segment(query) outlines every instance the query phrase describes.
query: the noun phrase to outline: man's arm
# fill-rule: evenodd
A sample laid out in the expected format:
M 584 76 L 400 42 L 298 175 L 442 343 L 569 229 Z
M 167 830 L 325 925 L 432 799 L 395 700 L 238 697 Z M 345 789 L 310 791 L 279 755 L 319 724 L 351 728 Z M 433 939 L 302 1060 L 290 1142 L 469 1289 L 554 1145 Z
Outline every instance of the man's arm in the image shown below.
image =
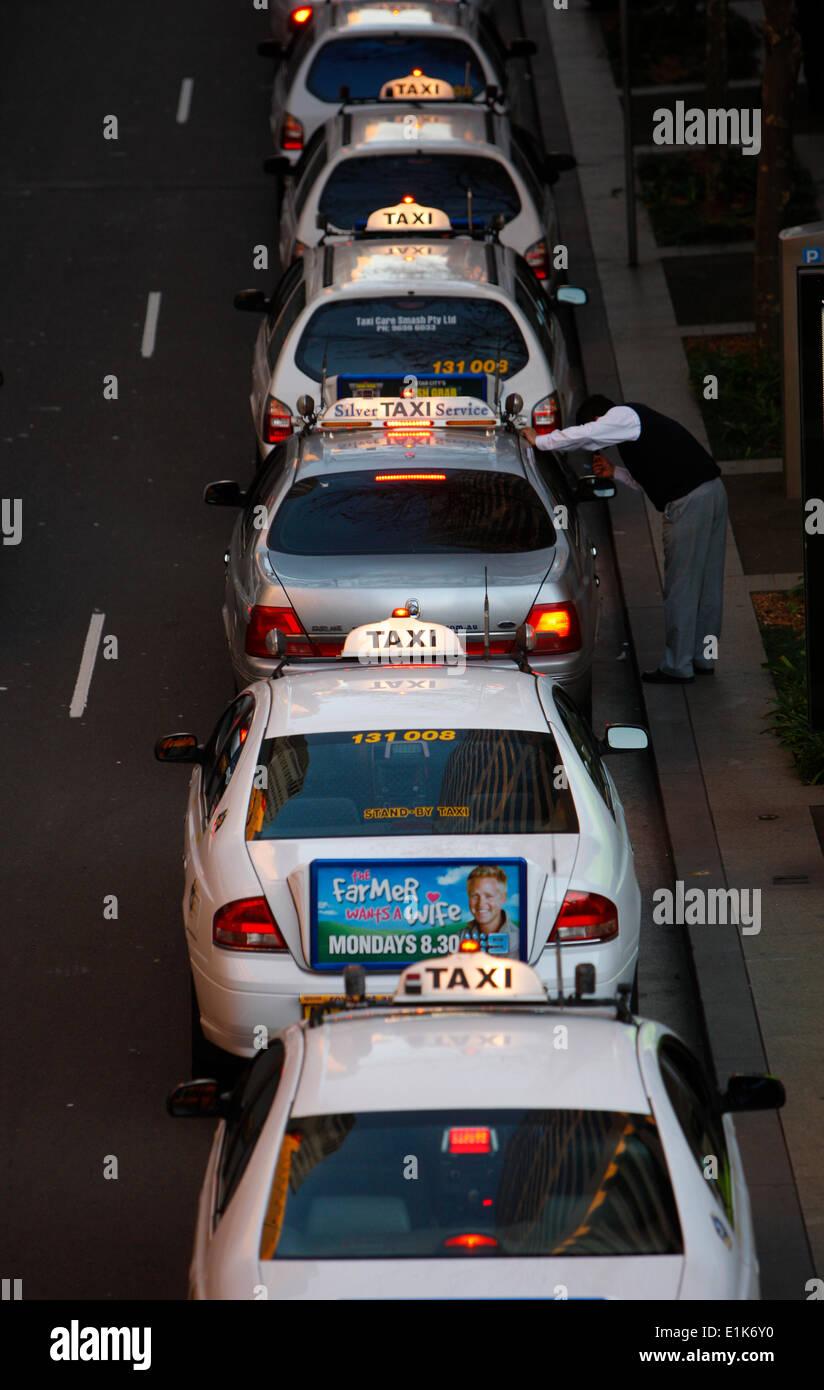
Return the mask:
M 579 448 L 594 452 L 613 445 L 636 440 L 641 433 L 641 422 L 636 412 L 627 406 L 620 405 L 611 408 L 601 417 L 584 425 L 574 426 L 537 436 L 533 429 L 525 429 L 520 432 L 534 448 L 543 451 L 569 450 Z

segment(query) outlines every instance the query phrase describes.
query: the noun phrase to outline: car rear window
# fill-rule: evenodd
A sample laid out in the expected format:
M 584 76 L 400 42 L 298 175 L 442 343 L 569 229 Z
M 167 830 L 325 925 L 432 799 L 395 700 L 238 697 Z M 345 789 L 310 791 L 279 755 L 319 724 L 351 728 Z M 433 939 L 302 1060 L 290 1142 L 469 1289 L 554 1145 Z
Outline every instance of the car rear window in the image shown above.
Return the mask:
M 508 223 L 520 213 L 520 199 L 506 167 L 495 159 L 463 154 L 394 153 L 390 154 L 352 157 L 338 164 L 331 172 L 320 196 L 319 211 L 335 226 L 345 230 L 362 228 L 371 212 L 380 207 L 394 206 L 410 194 L 419 205 L 437 208 L 447 213 L 454 229 L 468 229 L 470 211 L 473 227 L 489 226 L 494 215 L 500 212 Z
M 398 464 L 385 468 L 378 464 L 372 469 L 298 479 L 281 503 L 268 533 L 268 548 L 276 552 L 301 555 L 403 555 L 465 552 L 479 555 L 534 552 L 551 548 L 556 540 L 555 528 L 542 500 L 527 480 L 514 474 L 457 469 L 433 470 L 418 466 L 419 478 L 411 476 Z
M 347 85 L 352 100 L 377 99 L 384 83 L 410 76 L 417 67 L 427 77 L 447 82 L 454 88 L 456 98 L 472 99 L 484 90 L 486 79 L 475 50 L 463 39 L 422 35 L 401 35 L 390 33 L 344 37 L 328 41 L 319 49 L 310 65 L 305 79 L 308 91 L 321 101 L 338 102 L 341 84 Z
M 557 785 L 563 764 L 551 732 L 477 729 L 394 729 L 375 731 L 364 729 L 345 732 L 299 735 L 264 739 L 259 753 L 257 773 L 249 804 L 246 829 L 246 840 L 270 840 L 300 837 L 349 837 L 406 835 L 578 833 L 578 822 L 570 787 Z
M 517 322 L 507 307 L 496 299 L 471 295 L 435 296 L 414 295 L 359 298 L 341 297 L 321 305 L 307 322 L 294 356 L 299 371 L 320 383 L 326 358 L 327 377 L 397 371 L 412 374 L 462 377 L 488 374 L 509 377 L 525 368 L 530 354 Z
M 684 1252 L 675 1201 L 656 1125 L 650 1115 L 590 1110 L 463 1109 L 388 1113 L 329 1114 L 299 1118 L 289 1124 L 281 1146 L 261 1235 L 261 1260 L 423 1258 L 644 1256 Z

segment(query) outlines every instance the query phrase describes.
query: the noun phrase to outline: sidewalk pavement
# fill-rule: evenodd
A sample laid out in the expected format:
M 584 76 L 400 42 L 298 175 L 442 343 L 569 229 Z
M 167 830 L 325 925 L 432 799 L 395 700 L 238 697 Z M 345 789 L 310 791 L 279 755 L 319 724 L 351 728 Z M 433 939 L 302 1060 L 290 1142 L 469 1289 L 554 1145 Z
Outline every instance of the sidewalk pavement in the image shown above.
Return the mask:
M 743 936 L 735 926 L 660 927 L 685 932 L 689 938 L 711 1051 L 721 1085 L 730 1072 L 770 1070 L 783 1079 L 789 1096 L 783 1112 L 739 1117 L 736 1127 L 752 1198 L 764 1298 L 806 1299 L 805 1282 L 824 1265 L 824 1100 L 820 1079 L 824 1066 L 824 972 L 819 935 L 824 917 L 824 864 L 810 809 L 824 802 L 824 789 L 804 787 L 764 722 L 773 689 L 735 539 L 729 531 L 725 580 L 725 612 L 717 676 L 681 689 L 642 687 L 676 873 L 686 887 L 761 890 L 761 932 Z M 638 205 L 639 267 L 626 266 L 622 115 L 596 17 L 581 3 L 563 11 L 542 0 L 572 141 L 623 397 L 646 400 L 707 442 L 699 410 L 689 391 L 687 368 L 661 262 L 645 211 Z M 616 554 L 638 666 L 656 666 L 663 652 L 661 517 L 640 495 L 620 486 L 611 510 Z M 604 389 L 588 359 L 590 389 Z M 575 283 L 575 245 L 571 242 L 570 281 Z

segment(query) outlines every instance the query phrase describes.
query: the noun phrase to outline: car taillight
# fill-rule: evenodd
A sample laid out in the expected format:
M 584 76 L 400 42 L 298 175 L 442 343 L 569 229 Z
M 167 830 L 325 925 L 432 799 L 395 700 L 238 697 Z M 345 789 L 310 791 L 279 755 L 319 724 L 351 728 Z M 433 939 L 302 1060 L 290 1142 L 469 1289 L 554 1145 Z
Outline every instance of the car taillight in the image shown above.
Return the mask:
M 281 442 L 288 438 L 292 432 L 292 416 L 289 407 L 279 400 L 268 394 L 266 400 L 263 424 L 264 441 L 274 444 Z
M 608 899 L 598 894 L 579 891 L 567 891 L 560 912 L 550 934 L 548 944 L 605 941 L 613 939 L 618 935 L 618 915 L 616 906 Z
M 219 909 L 213 917 L 213 941 L 215 945 L 241 950 L 255 950 L 284 951 L 288 949 L 264 897 L 257 897 L 232 901 Z
M 534 629 L 535 637 L 534 653 L 564 653 L 578 651 L 581 646 L 581 635 L 576 606 L 572 601 L 555 604 L 537 604 L 532 607 L 526 621 Z
M 537 278 L 543 280 L 549 277 L 549 254 L 546 241 L 542 239 L 532 244 L 525 252 L 525 259 L 532 269 Z
M 281 147 L 285 150 L 299 151 L 303 149 L 303 128 L 300 122 L 288 113 L 285 113 L 281 132 Z
M 312 6 L 301 6 L 292 11 L 290 16 L 290 20 L 293 25 L 301 26 L 309 22 L 313 14 Z
M 557 392 L 553 392 L 538 402 L 532 410 L 532 423 L 536 433 L 540 435 L 549 433 L 559 428 L 561 423 L 560 406 Z
M 293 252 L 292 263 L 302 257 L 308 248 L 307 244 L 300 241 L 296 241 Z
M 289 607 L 273 607 L 256 605 L 251 609 L 249 622 L 246 633 L 245 650 L 247 654 L 258 657 L 270 658 L 274 655 L 266 648 L 266 638 L 269 632 L 279 629 L 287 635 L 287 639 L 291 636 L 298 640 L 286 642 L 286 655 L 313 655 L 314 651 L 293 609 Z

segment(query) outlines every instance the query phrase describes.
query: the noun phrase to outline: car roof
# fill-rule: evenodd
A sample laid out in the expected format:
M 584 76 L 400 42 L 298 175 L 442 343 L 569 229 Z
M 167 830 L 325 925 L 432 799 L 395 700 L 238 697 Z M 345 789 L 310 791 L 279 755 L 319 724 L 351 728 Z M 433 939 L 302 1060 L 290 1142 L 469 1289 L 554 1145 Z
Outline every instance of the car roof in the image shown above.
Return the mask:
M 396 444 L 388 442 L 381 431 L 370 429 L 319 429 L 304 437 L 299 456 L 298 472 L 301 478 L 362 470 L 383 470 L 409 467 L 431 469 L 468 469 L 481 472 L 503 472 L 525 477 L 526 471 L 516 435 L 501 429 L 450 427 L 434 429 L 429 437 L 415 440 L 412 445 L 406 440 Z M 415 465 L 405 463 L 405 452 L 411 448 L 416 451 Z
M 511 302 L 514 297 L 516 255 L 509 248 L 464 237 L 416 240 L 411 236 L 403 240 L 345 241 L 310 249 L 303 254 L 308 300 L 330 293 L 407 293 L 412 285 L 417 293 L 435 292 L 446 283 L 451 294 L 471 295 L 500 287 Z
M 427 4 L 425 0 L 384 0 L 380 3 L 361 4 L 356 0 L 342 0 L 339 4 L 324 6 L 314 13 L 327 21 L 325 27 L 340 34 L 352 30 L 366 31 L 370 29 L 385 30 L 415 29 L 452 31 L 459 30 L 466 32 L 473 27 L 471 12 L 458 5 L 444 6 L 436 1 Z
M 528 1013 L 443 1010 L 416 1014 L 370 1011 L 369 1017 L 343 1016 L 331 1023 L 304 1030 L 304 1060 L 291 1115 L 296 1116 L 377 1111 L 459 1109 L 471 1107 L 625 1111 L 647 1115 L 651 1109 L 640 1072 L 636 1051 L 637 1025 L 566 1012 Z M 567 1028 L 566 1047 L 558 1048 L 558 1025 Z
M 411 147 L 406 122 L 411 114 L 416 118 L 415 145 L 442 145 L 447 149 L 455 145 L 483 145 L 484 152 L 504 159 L 509 135 L 508 122 L 479 105 L 442 103 L 435 108 L 383 102 L 355 108 L 329 122 L 328 145 L 330 156 L 344 147 L 348 153 L 369 151 L 378 145 L 403 144 L 407 151 Z
M 537 693 L 537 683 L 547 679 L 518 669 L 513 661 L 472 661 L 462 670 L 441 667 L 360 666 L 339 661 L 302 667 L 286 665 L 284 675 L 268 680 L 271 701 L 265 737 L 358 730 L 365 726 L 372 731 L 397 727 L 498 729 L 547 732 L 547 720 Z

